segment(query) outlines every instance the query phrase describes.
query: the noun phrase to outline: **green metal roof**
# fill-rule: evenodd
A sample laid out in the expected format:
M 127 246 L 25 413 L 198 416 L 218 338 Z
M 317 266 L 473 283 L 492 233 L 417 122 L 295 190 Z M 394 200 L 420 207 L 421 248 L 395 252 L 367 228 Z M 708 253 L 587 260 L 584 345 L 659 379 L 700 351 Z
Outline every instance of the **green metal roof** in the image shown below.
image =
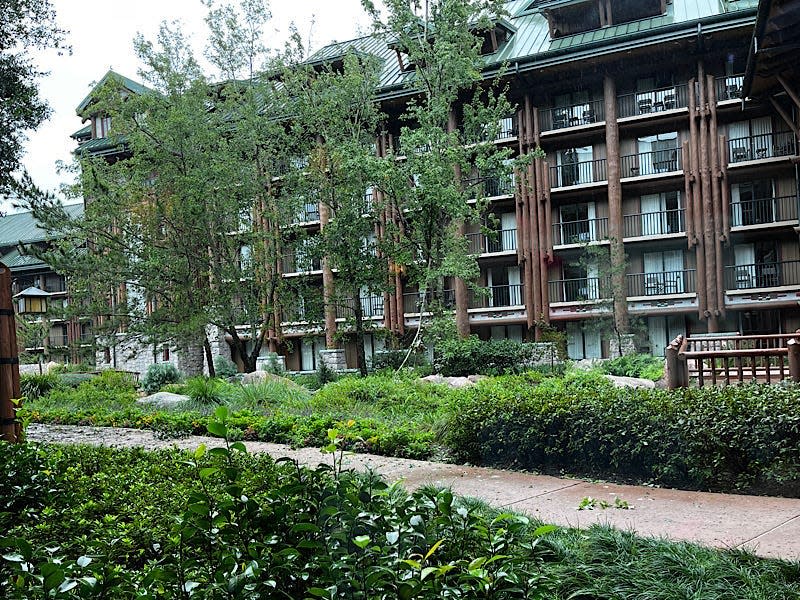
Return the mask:
M 114 81 L 135 94 L 143 94 L 152 91 L 142 84 L 126 77 L 110 69 L 93 88 L 85 98 L 81 102 L 75 110 L 80 116 L 89 107 L 97 91 L 110 81 Z
M 506 21 L 517 31 L 495 54 L 485 56 L 487 71 L 505 64 L 546 64 L 558 55 L 561 60 L 574 60 L 591 47 L 596 52 L 610 51 L 620 44 L 625 44 L 636 38 L 660 40 L 660 34 L 681 30 L 674 35 L 694 35 L 694 29 L 698 23 L 717 20 L 730 13 L 753 12 L 739 15 L 749 21 L 754 19 L 757 0 L 673 0 L 664 15 L 551 40 L 548 24 L 538 5 L 533 10 L 529 10 L 532 0 L 513 0 L 506 3 L 505 9 L 510 16 Z M 413 77 L 413 73 L 401 72 L 393 50 L 389 49 L 386 41 L 373 36 L 327 45 L 314 54 L 308 61 L 314 63 L 335 60 L 351 49 L 375 55 L 383 60 L 383 68 L 380 85 L 384 92 L 400 86 Z M 555 2 L 547 2 L 548 7 Z
M 70 135 L 71 138 L 76 139 L 84 137 L 91 135 L 91 131 L 92 129 L 91 124 L 89 124 Z
M 45 230 L 41 228 L 39 224 L 34 218 L 31 212 L 21 212 L 23 213 L 8 214 L 0 219 L 0 248 L 16 247 L 18 243 L 28 244 L 45 241 L 53 237 Z M 73 218 L 83 215 L 83 204 L 67 205 L 64 208 L 68 215 Z
M 122 135 L 102 138 L 94 138 L 80 144 L 74 151 L 75 154 L 90 153 L 96 156 L 100 156 L 106 154 L 119 152 L 125 144 L 126 140 Z
M 20 254 L 17 248 L 0 257 L 0 261 L 13 271 L 20 271 L 36 269 L 47 267 L 46 263 L 32 256 Z

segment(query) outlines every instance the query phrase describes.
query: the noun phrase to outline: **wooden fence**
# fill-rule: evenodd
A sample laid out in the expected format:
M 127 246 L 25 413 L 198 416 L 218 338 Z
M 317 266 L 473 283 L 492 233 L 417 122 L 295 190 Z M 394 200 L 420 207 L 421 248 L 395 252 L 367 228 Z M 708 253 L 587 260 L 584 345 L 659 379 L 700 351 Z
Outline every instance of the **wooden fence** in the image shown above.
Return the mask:
M 747 382 L 774 383 L 786 380 L 800 382 L 800 330 L 790 334 L 756 335 L 751 336 L 729 335 L 716 335 L 691 338 L 679 335 L 666 349 L 666 371 L 667 385 L 671 389 L 695 384 L 700 387 L 708 385 L 728 385 Z

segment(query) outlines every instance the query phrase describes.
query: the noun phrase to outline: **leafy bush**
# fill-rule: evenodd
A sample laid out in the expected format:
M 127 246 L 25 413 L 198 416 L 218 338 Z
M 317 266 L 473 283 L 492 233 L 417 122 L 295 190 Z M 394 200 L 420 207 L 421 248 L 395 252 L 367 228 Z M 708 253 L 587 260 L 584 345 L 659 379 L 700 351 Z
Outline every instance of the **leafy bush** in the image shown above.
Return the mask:
M 520 373 L 539 363 L 544 356 L 544 351 L 541 345 L 528 344 L 511 340 L 498 340 L 482 341 L 476 336 L 471 336 L 465 339 L 443 341 L 438 347 L 435 365 L 437 372 L 445 376 L 466 376 L 475 374 L 496 375 Z
M 401 349 L 399 350 L 384 350 L 375 353 L 372 363 L 372 367 L 374 371 L 390 370 L 395 371 L 400 369 L 408 354 L 408 349 Z M 412 352 L 411 355 L 405 363 L 405 367 L 416 370 L 423 369 L 430 366 L 427 356 L 423 353 L 419 352 Z
M 148 394 L 152 394 L 158 392 L 163 385 L 178 383 L 181 378 L 180 372 L 172 363 L 156 363 L 150 365 L 147 371 L 141 380 L 140 384 L 143 390 Z
M 226 357 L 218 354 L 213 360 L 215 375 L 220 378 L 227 379 L 236 376 L 238 373 L 238 368 L 234 362 Z
M 800 386 L 736 386 L 670 391 L 615 388 L 591 374 L 584 374 L 531 386 L 519 378 L 502 378 L 485 382 L 459 395 L 449 420 L 446 441 L 458 459 L 472 463 L 558 472 L 562 470 L 597 477 L 615 476 L 686 488 L 745 491 L 800 496 L 800 391 Z
M 55 374 L 22 374 L 20 377 L 20 395 L 29 400 L 34 400 L 46 395 L 52 390 L 61 384 L 59 376 Z
M 90 373 L 65 372 L 58 375 L 60 385 L 70 387 L 77 387 L 83 383 L 90 381 L 96 377 L 96 374 Z
M 316 372 L 316 377 L 321 387 L 329 383 L 333 382 L 337 380 L 338 376 L 336 372 L 330 368 L 324 360 L 320 360 Z
M 664 359 L 645 354 L 628 354 L 609 360 L 603 362 L 601 367 L 605 373 L 616 376 L 644 378 L 654 380 L 658 380 L 662 378 L 664 373 Z

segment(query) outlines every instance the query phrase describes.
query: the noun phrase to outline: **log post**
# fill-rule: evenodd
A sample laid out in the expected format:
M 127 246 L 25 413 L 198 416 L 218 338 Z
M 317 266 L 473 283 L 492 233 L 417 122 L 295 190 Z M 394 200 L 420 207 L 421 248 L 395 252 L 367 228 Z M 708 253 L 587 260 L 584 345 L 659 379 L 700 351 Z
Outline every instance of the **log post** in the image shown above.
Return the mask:
M 21 424 L 16 421 L 15 416 L 16 409 L 11 400 L 20 398 L 19 363 L 15 320 L 11 289 L 11 272 L 4 264 L 0 263 L 0 439 L 13 443 L 22 441 Z
M 462 338 L 467 338 L 470 333 L 470 327 L 468 311 L 469 297 L 467 282 L 462 277 L 455 277 L 454 285 L 455 291 L 455 317 L 458 336 Z M 453 134 L 457 128 L 457 121 L 455 111 L 451 110 L 448 116 L 448 133 Z M 463 188 L 463 180 L 461 168 L 459 164 L 453 165 L 453 174 L 459 188 Z M 465 222 L 461 221 L 457 223 L 457 234 L 460 239 L 466 237 L 466 227 Z
M 788 349 L 788 353 L 789 371 L 791 380 L 796 383 L 800 383 L 800 329 L 796 330 L 796 336 L 788 341 L 787 345 Z

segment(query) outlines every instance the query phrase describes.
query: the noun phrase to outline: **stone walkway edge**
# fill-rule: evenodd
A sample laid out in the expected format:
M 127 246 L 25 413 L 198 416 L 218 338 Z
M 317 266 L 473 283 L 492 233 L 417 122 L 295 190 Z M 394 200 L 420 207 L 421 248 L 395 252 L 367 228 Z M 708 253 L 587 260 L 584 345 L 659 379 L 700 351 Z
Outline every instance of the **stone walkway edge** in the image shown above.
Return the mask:
M 585 528 L 594 523 L 608 524 L 640 535 L 686 541 L 717 548 L 745 548 L 759 556 L 796 561 L 800 559 L 800 499 L 723 494 L 601 483 L 493 469 L 360 454 L 345 454 L 343 467 L 361 470 L 373 469 L 391 483 L 400 480 L 409 490 L 428 484 L 451 488 L 457 494 L 479 498 L 496 507 L 507 507 L 552 524 Z M 174 439 L 160 439 L 151 431 L 129 429 L 32 424 L 26 429 L 29 441 L 130 447 L 194 449 L 201 444 L 211 447 L 224 445 L 220 438 L 196 436 Z M 315 448 L 294 449 L 285 445 L 260 442 L 245 442 L 249 452 L 269 454 L 275 458 L 287 457 L 310 467 L 333 460 Z M 577 510 L 587 498 L 596 499 L 593 510 Z

